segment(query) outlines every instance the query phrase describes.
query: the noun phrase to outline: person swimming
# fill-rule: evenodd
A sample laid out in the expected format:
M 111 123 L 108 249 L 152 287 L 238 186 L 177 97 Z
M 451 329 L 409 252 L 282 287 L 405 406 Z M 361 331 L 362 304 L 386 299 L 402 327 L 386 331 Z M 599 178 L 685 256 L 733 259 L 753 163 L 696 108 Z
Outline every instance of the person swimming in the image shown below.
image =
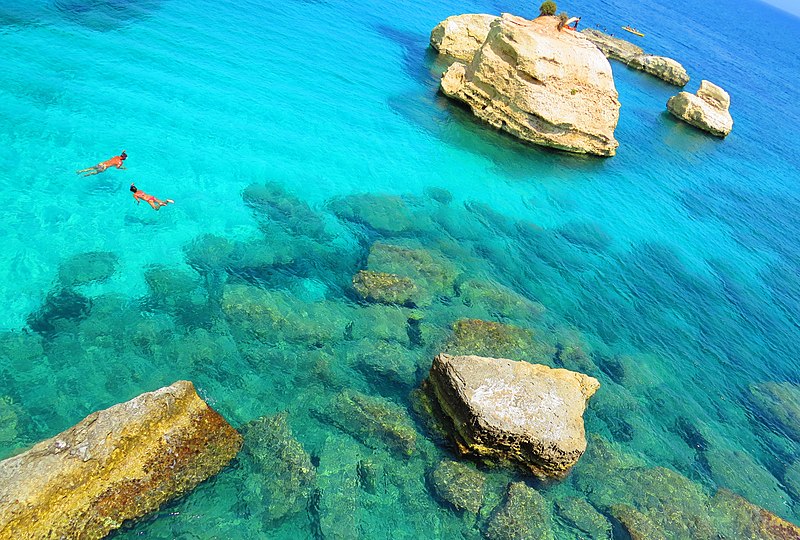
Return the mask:
M 112 167 L 116 167 L 118 169 L 125 169 L 123 162 L 127 159 L 127 155 L 124 149 L 122 153 L 96 165 L 91 167 L 76 171 L 76 174 L 84 173 L 83 177 L 99 174 Z
M 130 190 L 133 194 L 133 198 L 135 199 L 138 205 L 143 200 L 149 204 L 154 210 L 158 211 L 161 207 L 171 203 L 175 204 L 173 199 L 166 199 L 166 201 L 159 200 L 153 196 L 146 193 L 140 190 L 132 183 L 130 186 Z

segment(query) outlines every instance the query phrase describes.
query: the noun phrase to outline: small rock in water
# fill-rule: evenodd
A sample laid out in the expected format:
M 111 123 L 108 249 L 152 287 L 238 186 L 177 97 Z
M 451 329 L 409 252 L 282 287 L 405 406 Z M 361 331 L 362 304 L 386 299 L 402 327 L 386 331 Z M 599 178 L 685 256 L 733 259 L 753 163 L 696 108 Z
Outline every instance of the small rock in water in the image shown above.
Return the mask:
M 462 453 L 516 462 L 536 475 L 547 477 L 563 477 L 586 450 L 583 416 L 587 401 L 600 386 L 596 379 L 576 372 L 513 360 L 439 354 L 433 361 L 428 382 L 452 430 L 451 435 Z
M 478 513 L 483 503 L 485 479 L 484 475 L 469 465 L 453 461 L 442 461 L 435 468 L 431 474 L 431 480 L 437 495 L 452 505 L 458 510 L 465 510 L 474 514 Z
M 88 252 L 75 255 L 66 260 L 60 265 L 59 272 L 59 277 L 61 284 L 65 287 L 70 287 L 88 284 L 94 282 L 103 282 L 107 280 L 115 273 L 119 263 L 118 257 L 114 253 L 108 252 Z
M 492 514 L 487 521 L 484 530 L 484 534 L 488 540 L 552 540 L 553 538 L 549 506 L 543 497 L 534 489 L 521 482 L 514 482 L 509 485 L 504 502 Z
M 729 112 L 730 100 L 729 94 L 721 88 L 707 81 L 703 80 L 699 89 L 695 95 L 687 92 L 682 92 L 670 98 L 667 103 L 667 110 L 678 118 L 698 128 L 720 137 L 725 137 L 731 132 L 733 125 L 733 120 Z

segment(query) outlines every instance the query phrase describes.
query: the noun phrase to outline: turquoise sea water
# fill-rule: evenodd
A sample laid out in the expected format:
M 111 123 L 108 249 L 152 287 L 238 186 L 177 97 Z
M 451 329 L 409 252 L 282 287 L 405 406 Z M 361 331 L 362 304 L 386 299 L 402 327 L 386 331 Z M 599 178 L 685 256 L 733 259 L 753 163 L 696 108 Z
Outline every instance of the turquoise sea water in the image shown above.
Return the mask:
M 427 47 L 429 30 L 448 15 L 466 12 L 536 14 L 527 2 L 377 1 L 40 0 L 0 2 L 0 183 L 5 205 L 0 217 L 0 456 L 7 456 L 74 424 L 89 413 L 183 378 L 193 380 L 201 395 L 236 427 L 280 412 L 272 438 L 297 440 L 286 448 L 310 461 L 314 477 L 300 475 L 254 434 L 232 466 L 173 505 L 122 532 L 119 538 L 453 538 L 492 534 L 491 515 L 516 472 L 471 463 L 487 480 L 484 508 L 477 518 L 454 510 L 436 490 L 433 472 L 453 450 L 429 428 L 411 396 L 440 350 L 506 355 L 585 371 L 603 383 L 585 414 L 590 448 L 567 481 L 535 486 L 543 496 L 542 519 L 559 539 L 583 536 L 562 508 L 569 497 L 590 501 L 622 533 L 608 506 L 616 500 L 644 508 L 642 482 L 615 484 L 613 463 L 666 468 L 690 479 L 705 495 L 725 487 L 793 522 L 800 522 L 798 346 L 800 339 L 800 157 L 800 93 L 794 80 L 800 71 L 800 20 L 758 2 L 592 1 L 560 5 L 589 27 L 633 24 L 646 33 L 645 50 L 679 59 L 692 76 L 689 92 L 707 78 L 731 93 L 734 130 L 726 140 L 714 139 L 666 115 L 664 104 L 678 89 L 612 62 L 621 107 L 618 156 L 600 160 L 529 148 L 482 126 L 436 93 L 441 63 Z M 429 295 L 414 308 L 361 303 L 350 283 L 354 273 L 365 268 L 418 278 Z M 534 341 L 511 351 L 499 344 L 464 345 L 452 341 L 452 324 L 463 317 L 501 322 L 532 330 Z M 377 428 L 362 417 L 382 417 L 415 432 L 414 450 L 394 448 L 385 424 Z M 124 150 L 128 169 L 82 179 L 73 173 Z M 157 213 L 133 202 L 127 187 L 133 181 L 146 192 L 177 202 Z M 600 457 L 613 446 L 615 460 Z

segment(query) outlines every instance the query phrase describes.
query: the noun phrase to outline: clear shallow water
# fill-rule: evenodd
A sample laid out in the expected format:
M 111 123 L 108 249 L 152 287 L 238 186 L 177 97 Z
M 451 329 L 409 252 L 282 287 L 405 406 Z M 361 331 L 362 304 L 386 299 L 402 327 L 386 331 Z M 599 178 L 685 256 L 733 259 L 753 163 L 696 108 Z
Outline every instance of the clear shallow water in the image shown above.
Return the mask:
M 470 535 L 480 528 L 433 496 L 429 472 L 450 450 L 426 430 L 409 397 L 460 317 L 496 320 L 535 330 L 539 346 L 517 352 L 520 357 L 583 370 L 604 384 L 586 412 L 587 429 L 651 466 L 666 466 L 694 480 L 709 493 L 724 486 L 797 523 L 797 481 L 791 481 L 797 434 L 753 397 L 751 385 L 769 381 L 798 383 L 800 283 L 798 277 L 798 91 L 794 83 L 800 21 L 759 3 L 583 2 L 583 24 L 616 27 L 632 22 L 646 32 L 645 49 L 680 59 L 692 76 L 691 92 L 704 77 L 728 89 L 733 99 L 734 132 L 722 142 L 676 122 L 662 111 L 676 88 L 612 63 L 621 103 L 618 156 L 604 161 L 527 148 L 480 126 L 435 93 L 440 65 L 426 48 L 429 30 L 452 13 L 510 11 L 533 16 L 526 4 L 481 2 L 397 3 L 299 1 L 280 3 L 37 1 L 23 7 L 0 0 L 0 183 L 7 204 L 0 218 L 4 247 L 0 255 L 0 368 L 6 428 L 0 435 L 3 456 L 66 428 L 90 412 L 183 378 L 194 380 L 202 395 L 236 426 L 282 411 L 316 468 L 316 478 L 295 502 L 300 510 L 276 520 L 250 454 L 173 506 L 120 536 L 184 537 L 334 536 L 336 523 L 365 537 Z M 448 279 L 422 309 L 421 339 L 409 329 L 407 309 L 359 304 L 349 284 L 353 273 L 372 264 L 367 257 L 374 241 L 426 249 L 447 259 Z M 344 389 L 387 400 L 405 410 L 418 433 L 418 451 L 406 458 L 331 418 Z M 569 482 L 540 488 L 548 505 L 569 495 L 586 498 L 604 479 L 579 473 L 599 460 L 587 453 Z M 546 308 L 521 311 L 468 291 L 475 280 L 499 284 Z M 284 314 L 255 333 L 232 305 L 252 297 Z M 80 180 L 73 173 L 126 148 L 128 169 Z M 156 213 L 131 203 L 129 182 L 176 204 Z M 499 499 L 512 471 L 488 470 L 491 497 Z M 242 200 L 245 187 L 272 184 L 268 203 Z M 373 470 L 381 489 L 366 489 L 355 471 Z M 553 512 L 558 537 L 576 536 Z

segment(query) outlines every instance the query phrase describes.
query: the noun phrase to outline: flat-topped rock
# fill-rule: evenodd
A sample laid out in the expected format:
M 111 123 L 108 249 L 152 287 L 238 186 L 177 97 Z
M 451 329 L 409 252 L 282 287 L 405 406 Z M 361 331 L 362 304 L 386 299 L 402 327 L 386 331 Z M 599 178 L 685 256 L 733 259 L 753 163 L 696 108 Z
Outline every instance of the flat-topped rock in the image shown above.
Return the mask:
M 141 395 L 129 401 L 92 414 L 73 427 L 52 438 L 39 443 L 26 452 L 0 462 L 0 539 L 99 539 L 122 525 L 123 521 L 140 517 L 156 509 L 165 502 L 186 493 L 204 480 L 220 471 L 238 452 L 242 443 L 242 437 L 197 395 L 191 382 L 179 381 L 170 386 Z
M 703 80 L 696 94 L 691 94 L 687 92 L 682 92 L 670 98 L 667 103 L 667 109 L 676 117 L 698 128 L 720 137 L 726 137 L 733 128 L 733 120 L 729 112 L 730 98 L 727 92 L 709 81 Z
M 583 416 L 587 401 L 601 385 L 596 379 L 583 374 L 563 369 L 555 369 L 542 365 L 505 359 L 439 354 L 433 361 L 427 384 L 434 395 L 458 448 L 462 453 L 513 461 L 541 477 L 563 477 L 586 450 Z
M 667 82 L 681 87 L 688 83 L 690 79 L 686 71 L 680 63 L 673 59 L 667 57 L 648 54 L 640 47 L 623 39 L 615 37 L 594 29 L 583 29 L 580 34 L 597 46 L 606 57 L 620 61 L 635 69 L 640 70 L 655 76 Z
M 468 63 L 484 42 L 488 34 L 491 22 L 496 19 L 497 15 L 479 14 L 464 14 L 449 17 L 437 25 L 431 32 L 430 41 L 431 46 L 441 54 L 445 54 Z
M 454 62 L 444 74 L 441 81 L 442 92 L 447 96 L 467 104 L 475 115 L 495 128 L 503 130 L 526 142 L 573 152 L 607 156 L 614 155 L 618 144 L 613 134 L 619 118 L 619 101 L 608 60 L 592 43 L 571 31 L 559 31 L 557 17 L 540 17 L 532 21 L 506 14 L 491 22 L 486 39 L 469 63 Z

